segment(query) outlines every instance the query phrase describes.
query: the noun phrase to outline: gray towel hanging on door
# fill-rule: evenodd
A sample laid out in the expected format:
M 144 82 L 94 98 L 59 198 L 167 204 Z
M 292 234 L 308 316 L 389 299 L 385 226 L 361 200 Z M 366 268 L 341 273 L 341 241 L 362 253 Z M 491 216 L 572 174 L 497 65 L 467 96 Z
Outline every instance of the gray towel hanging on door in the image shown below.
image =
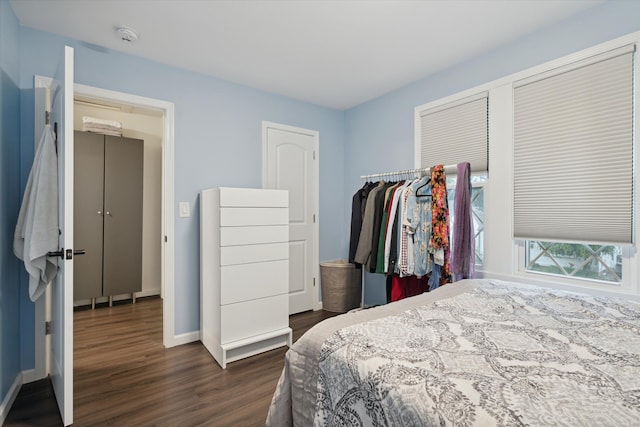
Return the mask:
M 34 161 L 28 179 L 14 235 L 14 254 L 20 259 L 24 261 L 25 267 L 29 275 L 29 293 L 31 301 L 36 301 L 46 288 L 47 284 L 57 275 L 57 257 L 47 257 L 48 252 L 58 250 L 59 229 L 58 216 L 58 180 L 57 159 L 54 133 L 50 125 L 46 125 L 34 157 Z

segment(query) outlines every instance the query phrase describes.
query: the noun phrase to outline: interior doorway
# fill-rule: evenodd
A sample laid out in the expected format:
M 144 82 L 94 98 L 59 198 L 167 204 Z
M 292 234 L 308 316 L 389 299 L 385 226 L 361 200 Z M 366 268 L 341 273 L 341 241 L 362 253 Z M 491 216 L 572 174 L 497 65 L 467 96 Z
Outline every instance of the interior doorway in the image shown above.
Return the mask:
M 74 98 L 86 103 L 108 106 L 115 106 L 131 112 L 143 112 L 147 114 L 160 114 L 162 121 L 161 156 L 161 216 L 160 220 L 161 232 L 161 240 L 160 293 L 163 299 L 163 346 L 168 347 L 176 346 L 174 328 L 174 231 L 174 148 L 173 138 L 174 108 L 173 103 L 154 99 L 77 84 L 74 85 Z
M 170 102 L 102 89 L 84 85 L 74 84 L 74 98 L 86 103 L 120 108 L 126 111 L 144 112 L 159 117 L 161 122 L 161 152 L 160 237 L 160 293 L 162 297 L 162 339 L 164 347 L 172 347 L 180 343 L 175 340 L 174 306 L 174 177 L 174 105 Z M 44 298 L 40 298 L 35 305 L 35 366 L 33 377 L 24 382 L 44 378 L 49 371 L 47 356 L 47 340 L 44 327 L 47 316 Z M 36 89 L 35 112 L 36 121 L 35 126 L 36 131 L 41 128 L 40 118 L 44 118 L 46 102 L 37 89 L 49 87 L 52 79 L 36 76 L 34 85 Z

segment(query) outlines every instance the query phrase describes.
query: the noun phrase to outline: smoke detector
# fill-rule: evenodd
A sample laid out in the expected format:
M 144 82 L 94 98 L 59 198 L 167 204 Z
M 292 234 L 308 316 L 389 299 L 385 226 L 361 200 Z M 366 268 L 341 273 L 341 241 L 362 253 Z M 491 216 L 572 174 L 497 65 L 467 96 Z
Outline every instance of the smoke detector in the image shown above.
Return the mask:
M 139 37 L 137 32 L 133 29 L 128 27 L 122 26 L 115 28 L 119 38 L 124 42 L 127 43 L 131 43 L 135 42 L 138 38 Z

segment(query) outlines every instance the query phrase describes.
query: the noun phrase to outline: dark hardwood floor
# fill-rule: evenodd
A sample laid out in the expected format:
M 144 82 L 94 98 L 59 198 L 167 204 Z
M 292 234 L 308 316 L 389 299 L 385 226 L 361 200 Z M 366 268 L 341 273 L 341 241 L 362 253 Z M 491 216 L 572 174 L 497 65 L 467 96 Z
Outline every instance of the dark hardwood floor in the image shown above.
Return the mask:
M 263 426 L 271 399 L 284 364 L 285 347 L 228 364 L 226 370 L 222 370 L 205 348 L 198 342 L 167 349 L 162 346 L 162 303 L 158 297 L 139 299 L 137 303 L 74 312 L 74 426 L 195 426 Z M 62 426 L 49 379 L 24 384 L 6 419 L 4 426 Z M 336 314 L 324 311 L 299 313 L 290 317 L 294 341 L 316 323 Z

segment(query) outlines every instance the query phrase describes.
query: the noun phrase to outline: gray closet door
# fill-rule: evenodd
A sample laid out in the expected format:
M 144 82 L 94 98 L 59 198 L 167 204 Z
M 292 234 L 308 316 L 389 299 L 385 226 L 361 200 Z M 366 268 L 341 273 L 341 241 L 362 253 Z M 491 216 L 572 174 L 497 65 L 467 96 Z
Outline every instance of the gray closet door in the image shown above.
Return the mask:
M 87 250 L 85 255 L 74 257 L 74 300 L 82 300 L 102 296 L 103 225 L 104 145 L 104 135 L 81 132 L 75 132 L 74 167 L 74 248 Z
M 103 292 L 104 296 L 136 292 L 141 291 L 142 267 L 142 229 L 143 175 L 143 140 L 105 136 L 104 205 L 104 221 Z

